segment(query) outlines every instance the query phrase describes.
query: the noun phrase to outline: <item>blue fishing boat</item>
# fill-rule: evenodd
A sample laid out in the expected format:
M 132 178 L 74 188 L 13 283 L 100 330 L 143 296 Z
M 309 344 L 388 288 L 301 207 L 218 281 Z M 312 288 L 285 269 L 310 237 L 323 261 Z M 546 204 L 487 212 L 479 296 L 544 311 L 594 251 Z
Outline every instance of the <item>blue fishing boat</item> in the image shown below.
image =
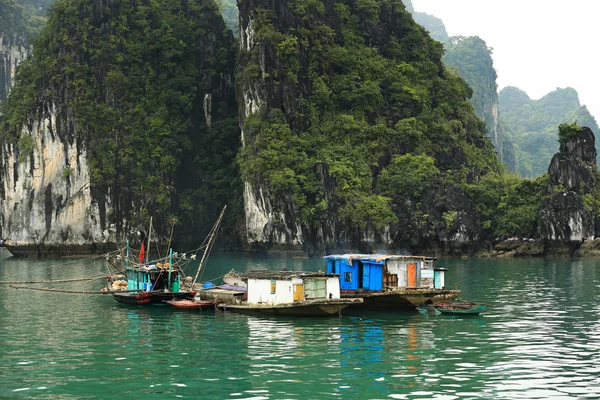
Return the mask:
M 128 264 L 126 269 L 127 277 L 127 290 L 122 292 L 116 292 L 112 293 L 114 300 L 120 303 L 137 305 L 150 304 L 164 304 L 168 301 L 173 300 L 192 300 L 196 294 L 196 291 L 182 289 L 181 284 L 181 277 L 183 272 L 179 266 L 173 264 L 171 256 L 171 262 L 163 263 L 158 262 L 147 264 Z
M 119 255 L 115 261 L 107 258 L 109 268 L 117 271 L 118 275 L 109 277 L 110 286 L 109 290 L 115 301 L 126 304 L 141 305 L 152 304 L 169 305 L 180 308 L 201 308 L 206 305 L 195 298 L 196 294 L 195 284 L 211 250 L 226 208 L 224 207 L 217 221 L 210 232 L 205 245 L 201 247 L 188 257 L 184 254 L 175 253 L 170 248 L 168 256 L 154 261 L 149 261 L 149 251 L 146 252 L 143 239 L 138 256 L 131 257 L 129 243 L 127 243 L 124 257 Z M 186 276 L 182 267 L 196 259 L 196 252 L 203 248 L 204 253 L 194 276 Z M 183 303 L 177 301 L 188 300 Z M 189 302 L 194 300 L 193 305 Z M 211 303 L 213 309 L 215 304 Z

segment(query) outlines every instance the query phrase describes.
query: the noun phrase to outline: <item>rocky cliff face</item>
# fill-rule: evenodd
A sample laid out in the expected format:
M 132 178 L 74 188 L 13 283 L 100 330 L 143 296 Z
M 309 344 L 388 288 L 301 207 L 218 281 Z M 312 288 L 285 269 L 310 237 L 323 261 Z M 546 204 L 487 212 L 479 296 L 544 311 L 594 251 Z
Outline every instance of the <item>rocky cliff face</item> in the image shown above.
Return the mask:
M 31 138 L 32 150 L 30 154 L 23 154 L 16 144 L 4 143 L 0 155 L 1 169 L 5 177 L 2 181 L 1 218 L 0 225 L 14 255 L 31 255 L 36 256 L 77 254 L 102 251 L 105 246 L 112 248 L 117 241 L 115 227 L 108 226 L 101 218 L 100 211 L 111 210 L 110 203 L 99 204 L 92 198 L 91 191 L 88 161 L 84 143 L 79 140 L 69 141 L 61 139 L 57 131 L 68 122 L 69 117 L 57 120 L 56 112 L 52 112 L 45 118 L 35 121 L 22 133 Z
M 4 34 L 0 33 L 0 103 L 8 98 L 14 81 L 17 66 L 26 58 L 30 51 L 30 48 L 26 40 L 20 39 L 14 35 Z
M 155 228 L 170 217 L 164 209 L 184 204 L 189 213 L 181 217 L 180 232 L 196 244 L 210 228 L 217 216 L 209 215 L 214 209 L 217 215 L 223 205 L 217 197 L 198 205 L 197 191 L 207 192 L 218 185 L 203 168 L 209 163 L 220 179 L 231 185 L 220 164 L 231 165 L 237 147 L 231 146 L 233 156 L 211 153 L 232 131 L 235 138 L 239 138 L 233 81 L 234 53 L 233 41 L 213 3 L 194 2 L 173 4 L 171 8 L 155 3 L 151 8 L 111 1 L 64 1 L 55 9 L 35 44 L 32 58 L 25 63 L 6 105 L 4 129 L 0 151 L 0 172 L 3 178 L 0 190 L 0 232 L 17 255 L 51 256 L 102 251 L 122 243 L 147 222 L 141 213 L 154 216 Z M 9 57 L 12 75 L 17 54 L 13 46 Z M 201 217 L 209 221 L 206 227 L 198 228 Z M 131 28 L 136 24 L 153 27 L 148 30 Z M 78 9 L 82 18 L 72 15 L 72 9 Z M 120 25 L 129 17 L 127 29 Z
M 277 249 L 314 254 L 335 248 L 367 251 L 389 247 L 412 249 L 470 246 L 480 238 L 482 223 L 465 191 L 447 183 L 453 171 L 470 170 L 467 176 L 459 174 L 457 179 L 471 182 L 498 166 L 482 124 L 471 111 L 466 99 L 469 90 L 463 80 L 447 72 L 441 61 L 442 46 L 433 40 L 413 20 L 400 1 L 377 1 L 372 3 L 319 1 L 305 5 L 301 2 L 249 0 L 240 3 L 240 58 L 236 85 L 243 145 L 247 150 L 242 159 L 245 187 L 246 240 L 253 246 L 272 252 Z M 414 183 L 404 181 L 413 169 L 428 178 Z M 446 214 L 450 223 L 439 223 Z M 385 226 L 390 220 L 403 221 Z
M 474 107 L 477 115 L 485 121 L 488 135 L 494 145 L 499 158 L 512 170 L 514 166 L 507 163 L 511 156 L 510 143 L 505 143 L 508 139 L 500 127 L 498 110 L 499 104 L 497 88 L 497 75 L 494 68 L 490 50 L 484 40 L 478 37 L 466 37 L 458 36 L 450 38 L 446 46 L 446 52 L 443 59 L 445 63 L 456 68 L 461 76 L 467 81 L 473 90 L 473 94 L 470 100 Z
M 595 136 L 589 128 L 584 127 L 577 135 L 561 142 L 559 152 L 552 158 L 548 171 L 550 178 L 550 184 L 548 190 L 551 196 L 542 206 L 539 219 L 539 225 L 542 238 L 552 243 L 559 243 L 578 245 L 583 241 L 594 238 L 594 217 L 584 203 L 584 196 L 591 194 L 596 184 L 596 176 L 597 170 L 596 159 Z
M 268 77 L 276 65 L 275 55 L 272 48 L 266 46 L 258 40 L 255 29 L 259 2 L 247 1 L 240 5 L 240 44 L 242 51 L 248 54 L 255 54 L 259 61 L 260 75 L 254 79 L 238 79 L 237 98 L 239 111 L 241 131 L 241 140 L 243 147 L 246 141 L 245 122 L 250 115 L 256 114 L 268 107 L 274 102 L 288 110 L 294 110 L 295 96 L 290 85 L 283 84 L 276 86 Z M 257 186 L 245 180 L 244 187 L 244 199 L 246 235 L 246 239 L 249 244 L 262 243 L 271 243 L 283 246 L 299 246 L 303 241 L 301 226 L 289 221 L 282 209 L 273 204 L 273 197 L 266 187 Z M 281 17 L 288 18 L 289 22 L 293 21 L 283 2 L 275 1 L 274 6 Z M 266 76 L 271 85 L 265 85 L 263 80 Z

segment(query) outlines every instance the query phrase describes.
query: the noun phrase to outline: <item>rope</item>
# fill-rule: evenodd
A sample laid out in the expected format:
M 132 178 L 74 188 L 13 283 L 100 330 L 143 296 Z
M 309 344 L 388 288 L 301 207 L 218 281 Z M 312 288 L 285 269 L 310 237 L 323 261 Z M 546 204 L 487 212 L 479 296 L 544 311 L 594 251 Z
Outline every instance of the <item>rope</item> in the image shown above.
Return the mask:
M 118 253 L 120 250 L 116 250 L 102 255 L 96 255 L 88 257 L 78 258 L 65 262 L 61 261 L 56 263 L 44 266 L 36 269 L 37 271 L 41 271 L 56 267 L 64 267 L 73 264 L 80 263 L 84 263 L 87 261 L 91 261 L 105 258 L 107 254 L 110 256 Z M 6 276 L 9 277 L 13 277 L 15 278 L 27 274 L 27 271 L 23 271 L 16 273 Z M 40 261 L 43 259 L 38 259 L 35 261 Z
M 11 285 L 12 288 L 17 289 L 21 289 L 38 291 L 55 292 L 61 293 L 82 294 L 99 294 L 101 295 L 117 293 L 140 292 L 140 290 L 130 290 L 108 291 L 84 291 L 66 290 L 46 288 L 38 288 L 23 286 L 17 286 Z
M 54 280 L 32 281 L 0 281 L 0 284 L 26 284 L 49 283 L 68 282 L 85 281 L 89 281 L 101 279 L 109 277 L 105 275 L 103 276 L 88 278 L 78 278 L 68 279 Z

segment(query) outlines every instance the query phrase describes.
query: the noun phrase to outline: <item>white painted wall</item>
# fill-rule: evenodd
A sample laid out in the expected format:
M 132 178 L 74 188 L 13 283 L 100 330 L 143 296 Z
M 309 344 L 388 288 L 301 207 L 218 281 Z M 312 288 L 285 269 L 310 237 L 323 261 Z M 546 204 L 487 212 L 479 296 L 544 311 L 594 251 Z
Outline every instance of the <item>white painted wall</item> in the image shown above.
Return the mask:
M 423 277 L 423 270 L 433 270 L 433 261 L 425 261 L 420 258 L 404 258 L 400 259 L 393 259 L 387 260 L 387 266 L 389 274 L 396 274 L 398 277 L 398 287 L 408 287 L 408 264 L 416 263 L 418 267 L 417 282 L 420 285 L 427 285 L 433 287 L 433 272 L 427 273 Z
M 290 280 L 275 280 L 276 284 L 276 293 L 271 295 L 271 280 L 263 279 L 248 279 L 248 304 L 278 304 L 293 303 L 294 300 L 293 285 L 298 284 L 303 284 L 304 281 L 300 278 L 294 278 Z M 339 277 L 327 277 L 326 282 L 327 299 L 331 292 L 333 299 L 340 299 L 340 294 Z
M 340 286 L 339 277 L 328 277 L 326 283 L 327 295 L 328 297 L 331 292 L 333 300 L 334 299 L 339 299 L 340 297 Z
M 248 304 L 276 304 L 293 303 L 293 297 L 292 280 L 275 280 L 276 284 L 276 290 L 275 294 L 271 294 L 271 280 L 261 279 L 248 279 Z

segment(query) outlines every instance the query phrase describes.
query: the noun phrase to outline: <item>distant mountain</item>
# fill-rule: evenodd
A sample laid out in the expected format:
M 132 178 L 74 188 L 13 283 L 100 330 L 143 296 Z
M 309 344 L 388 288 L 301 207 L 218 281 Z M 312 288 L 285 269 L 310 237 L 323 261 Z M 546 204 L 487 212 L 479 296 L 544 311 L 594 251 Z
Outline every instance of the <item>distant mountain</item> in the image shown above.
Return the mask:
M 433 39 L 437 40 L 443 43 L 448 43 L 450 39 L 444 24 L 442 20 L 432 15 L 420 12 L 415 12 L 411 0 L 402 0 L 406 8 L 412 15 L 414 20 L 420 25 L 424 27 L 429 31 L 430 35 Z
M 14 77 L 17 66 L 26 58 L 30 51 L 31 39 L 41 28 L 45 22 L 45 12 L 50 6 L 53 0 L 0 0 L 0 103 L 6 100 L 11 90 L 14 81 Z
M 515 87 L 505 87 L 499 94 L 499 108 L 501 125 L 516 146 L 516 170 L 522 177 L 535 177 L 546 173 L 551 158 L 558 151 L 559 145 L 557 139 L 558 126 L 563 123 L 577 122 L 581 126 L 588 126 L 596 135 L 600 130 L 596 121 L 585 106 L 581 105 L 577 91 L 572 88 L 558 88 L 538 100 L 533 100 L 523 91 Z
M 488 135 L 492 140 L 499 157 L 510 171 L 514 169 L 514 151 L 512 143 L 506 137 L 499 124 L 498 111 L 497 75 L 493 65 L 492 51 L 480 37 L 466 37 L 458 36 L 450 38 L 449 42 L 445 44 L 445 53 L 443 60 L 445 64 L 455 68 L 461 77 L 467 81 L 473 92 L 470 102 L 474 107 L 476 115 L 485 121 Z
M 514 147 L 510 140 L 503 132 L 498 120 L 498 108 L 497 75 L 493 66 L 492 51 L 480 37 L 466 37 L 458 36 L 450 38 L 441 19 L 425 13 L 416 12 L 410 0 L 404 0 L 405 5 L 415 21 L 427 29 L 432 37 L 444 44 L 445 50 L 443 61 L 447 66 L 454 67 L 457 72 L 469 85 L 473 91 L 469 102 L 474 106 L 476 115 L 485 121 L 486 125 L 487 136 L 491 139 L 498 155 L 509 171 L 515 171 L 515 152 Z
M 237 37 L 239 33 L 239 13 L 237 4 L 237 0 L 217 0 L 220 12 L 223 18 L 226 25 L 234 34 Z

